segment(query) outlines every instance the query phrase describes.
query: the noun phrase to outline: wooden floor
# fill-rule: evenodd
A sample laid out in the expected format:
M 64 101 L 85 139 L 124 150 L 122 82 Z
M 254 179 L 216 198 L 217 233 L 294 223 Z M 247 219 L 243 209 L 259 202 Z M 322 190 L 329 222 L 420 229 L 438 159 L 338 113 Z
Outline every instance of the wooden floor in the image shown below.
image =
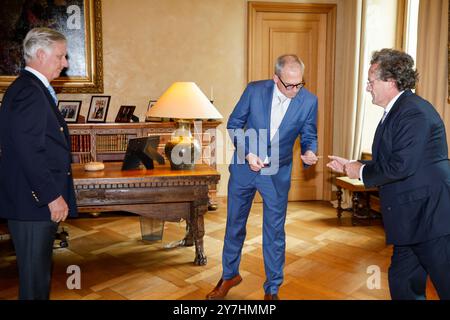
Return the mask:
M 165 223 L 162 241 L 150 243 L 141 240 L 140 220 L 138 216 L 113 214 L 104 214 L 97 218 L 89 217 L 73 219 L 63 224 L 70 234 L 69 248 L 55 249 L 51 299 L 181 299 L 202 299 L 215 285 L 221 275 L 221 255 L 226 219 L 226 208 L 223 204 L 217 211 L 209 212 L 205 218 L 206 233 L 205 238 L 205 250 L 208 257 L 208 265 L 200 267 L 193 265 L 194 251 L 193 247 L 166 249 L 165 245 L 184 237 L 185 223 Z M 385 245 L 384 233 L 381 224 L 353 226 L 346 214 L 338 224 L 334 208 L 327 202 L 291 202 L 288 207 L 286 226 L 286 252 L 285 280 L 279 291 L 280 299 L 390 299 L 387 281 L 387 274 L 392 248 Z M 229 292 L 228 299 L 247 300 L 262 299 L 264 293 L 262 287 L 265 278 L 261 246 L 262 204 L 254 204 L 248 221 L 246 242 L 244 247 L 240 271 L 244 281 Z M 17 282 L 16 261 L 10 242 L 3 240 L 0 244 L 0 299 L 15 299 L 17 295 Z M 81 269 L 81 290 L 67 290 L 66 281 L 70 275 L 66 272 L 69 265 L 78 265 Z M 381 271 L 380 289 L 369 289 L 366 282 L 370 276 L 367 272 L 368 266 L 378 266 Z M 427 290 L 428 299 L 437 299 L 433 289 L 430 284 Z

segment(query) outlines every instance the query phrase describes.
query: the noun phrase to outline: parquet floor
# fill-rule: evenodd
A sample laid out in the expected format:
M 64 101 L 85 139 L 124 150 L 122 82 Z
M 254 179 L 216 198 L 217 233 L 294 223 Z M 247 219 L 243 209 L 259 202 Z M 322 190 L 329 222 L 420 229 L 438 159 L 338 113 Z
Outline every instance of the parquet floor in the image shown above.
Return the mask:
M 70 233 L 69 248 L 55 249 L 51 299 L 133 299 L 202 299 L 213 288 L 221 275 L 221 255 L 226 219 L 226 205 L 221 205 L 217 211 L 209 212 L 205 217 L 205 250 L 208 257 L 208 265 L 200 267 L 193 265 L 194 247 L 167 249 L 163 247 L 169 243 L 184 238 L 185 223 L 165 223 L 162 241 L 150 243 L 141 240 L 139 216 L 118 214 L 104 214 L 96 218 L 86 216 L 63 223 Z M 387 274 L 392 248 L 385 245 L 384 234 L 381 224 L 353 226 L 346 214 L 338 224 L 334 208 L 328 202 L 291 202 L 288 207 L 286 226 L 287 240 L 285 274 L 285 279 L 279 294 L 282 299 L 390 299 L 387 281 Z M 261 247 L 262 203 L 256 203 L 253 208 L 248 221 L 247 234 L 241 264 L 242 283 L 229 292 L 228 299 L 246 300 L 263 299 L 264 272 Z M 16 261 L 10 242 L 3 240 L 0 244 L 0 299 L 15 299 L 17 295 L 17 282 Z M 66 268 L 71 265 L 78 265 L 81 271 L 81 289 L 69 290 L 66 284 L 69 275 Z M 368 266 L 378 266 L 381 272 L 380 288 L 369 289 L 366 282 L 372 274 L 367 273 Z M 428 299 L 437 299 L 433 288 L 429 284 Z

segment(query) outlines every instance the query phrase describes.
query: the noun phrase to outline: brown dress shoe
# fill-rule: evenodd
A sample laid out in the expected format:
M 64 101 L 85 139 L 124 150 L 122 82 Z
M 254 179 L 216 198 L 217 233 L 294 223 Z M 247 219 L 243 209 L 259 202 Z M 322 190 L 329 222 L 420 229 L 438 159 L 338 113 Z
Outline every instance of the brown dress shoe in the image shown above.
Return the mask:
M 216 286 L 211 292 L 207 294 L 206 299 L 209 300 L 219 300 L 225 298 L 228 292 L 232 287 L 236 286 L 242 281 L 242 277 L 240 275 L 236 275 L 236 276 L 230 279 L 226 280 L 220 279 Z
M 280 300 L 278 295 L 276 294 L 265 294 L 264 296 L 264 300 Z

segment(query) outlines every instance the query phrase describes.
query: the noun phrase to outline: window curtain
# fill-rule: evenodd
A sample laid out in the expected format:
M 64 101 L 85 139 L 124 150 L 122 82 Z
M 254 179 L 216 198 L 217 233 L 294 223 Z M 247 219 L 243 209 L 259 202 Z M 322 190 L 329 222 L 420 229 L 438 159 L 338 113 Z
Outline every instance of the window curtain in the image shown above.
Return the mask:
M 358 85 L 361 75 L 360 74 L 362 53 L 361 49 L 362 25 L 362 9 L 363 5 L 362 0 L 347 0 L 341 2 L 343 16 L 341 16 L 343 21 L 342 30 L 337 29 L 337 32 L 346 32 L 349 36 L 343 37 L 344 41 L 336 43 L 337 52 L 341 52 L 342 59 L 336 63 L 334 114 L 334 135 L 333 146 L 334 154 L 347 158 L 358 159 L 360 155 L 362 113 L 360 109 L 361 103 L 358 93 L 360 89 Z M 348 33 L 351 29 L 351 34 Z
M 341 38 L 344 40 L 336 43 L 336 51 L 340 53 L 339 61 L 336 61 L 335 68 L 334 120 L 333 137 L 333 154 L 343 157 L 353 159 L 359 159 L 361 151 L 362 117 L 363 111 L 360 109 L 364 107 L 358 94 L 361 89 L 358 84 L 362 75 L 361 68 L 363 54 L 361 50 L 362 34 L 363 0 L 346 0 L 340 2 L 339 18 L 344 22 L 338 26 L 337 34 L 347 34 L 347 36 Z M 343 195 L 343 199 L 342 208 L 351 207 L 351 197 L 346 190 Z M 337 200 L 332 201 L 333 206 L 337 207 Z
M 448 0 L 420 0 L 419 7 L 418 36 L 418 43 L 416 65 L 419 72 L 419 80 L 416 91 L 420 96 L 432 103 L 441 116 L 446 126 L 447 140 L 448 144 L 450 140 L 450 105 L 448 102 L 448 33 L 449 5 Z

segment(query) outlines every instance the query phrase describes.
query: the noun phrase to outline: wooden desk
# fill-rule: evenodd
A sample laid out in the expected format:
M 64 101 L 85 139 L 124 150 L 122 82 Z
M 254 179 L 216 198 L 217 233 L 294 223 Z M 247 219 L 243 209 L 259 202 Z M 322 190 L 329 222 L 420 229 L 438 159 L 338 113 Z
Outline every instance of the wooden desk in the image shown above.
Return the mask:
M 196 249 L 194 265 L 204 265 L 208 262 L 203 247 L 204 225 L 203 215 L 207 212 L 208 202 L 208 186 L 219 182 L 220 175 L 217 171 L 205 164 L 198 164 L 194 170 L 185 170 L 175 171 L 166 166 L 159 166 L 155 164 L 155 168 L 151 170 L 137 170 L 121 171 L 121 162 L 105 163 L 105 170 L 93 172 L 85 171 L 83 164 L 72 164 L 73 176 L 78 207 L 80 211 L 127 211 L 147 217 L 169 221 L 175 221 L 186 220 Z
M 345 177 L 336 177 L 337 195 L 338 204 L 337 209 L 337 216 L 340 220 L 343 211 L 352 211 L 352 224 L 355 225 L 355 219 L 369 219 L 369 220 L 375 216 L 372 213 L 370 202 L 370 197 L 371 193 L 379 191 L 377 188 L 366 188 L 363 183 L 359 180 L 350 178 L 345 176 Z M 347 209 L 343 209 L 341 205 L 342 203 L 342 189 L 350 190 L 352 197 L 352 208 Z M 361 198 L 364 196 L 365 201 L 362 204 Z

